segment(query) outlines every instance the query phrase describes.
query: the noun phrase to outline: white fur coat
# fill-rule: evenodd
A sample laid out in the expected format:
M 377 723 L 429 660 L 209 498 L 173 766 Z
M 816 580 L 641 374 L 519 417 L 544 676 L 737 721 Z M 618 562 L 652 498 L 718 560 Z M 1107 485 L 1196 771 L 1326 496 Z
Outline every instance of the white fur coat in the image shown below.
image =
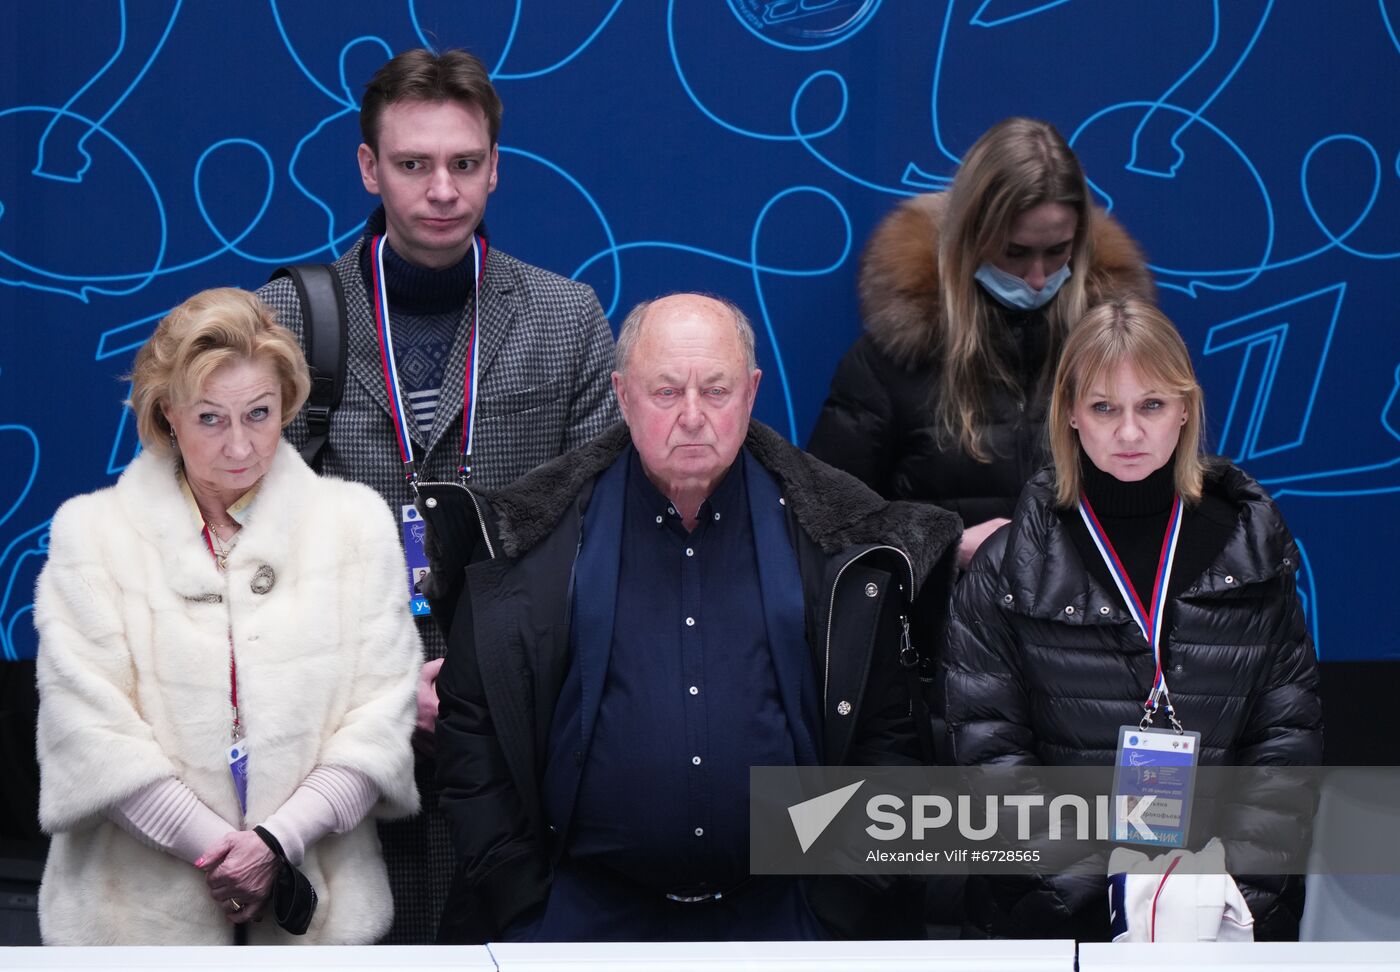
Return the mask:
M 40 893 L 40 928 L 47 944 L 222 944 L 232 942 L 232 927 L 208 893 L 204 874 L 189 864 L 138 842 L 106 818 L 105 810 L 154 781 L 174 774 L 235 827 L 241 815 L 224 753 L 230 734 L 229 631 L 236 649 L 240 709 L 250 742 L 247 828 L 271 815 L 317 764 L 344 766 L 367 774 L 382 795 L 372 814 L 348 833 L 327 836 L 308 849 L 303 868 L 320 898 L 310 931 L 300 940 L 285 934 L 269 919 L 250 926 L 253 943 L 372 943 L 389 928 L 392 904 L 373 818 L 407 816 L 418 809 L 410 741 L 421 648 L 407 605 L 407 584 L 396 519 L 373 491 L 359 484 L 316 477 L 288 444 L 282 443 L 222 575 L 217 570 L 177 483 L 171 460 L 144 452 L 112 487 L 65 502 L 52 521 L 49 559 L 38 581 L 34 615 L 40 638 L 37 673 L 41 702 L 36 745 L 41 768 L 40 820 L 53 839 Z M 274 573 L 271 589 L 258 594 L 251 583 L 261 567 Z

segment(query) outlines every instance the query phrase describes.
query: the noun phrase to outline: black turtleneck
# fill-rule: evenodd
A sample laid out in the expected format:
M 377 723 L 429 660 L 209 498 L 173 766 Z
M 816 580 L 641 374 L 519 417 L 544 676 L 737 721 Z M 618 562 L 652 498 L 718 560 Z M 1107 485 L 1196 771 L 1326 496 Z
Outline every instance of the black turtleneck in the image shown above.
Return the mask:
M 1123 482 L 1101 471 L 1081 452 L 1082 486 L 1094 513 L 1113 546 L 1145 608 L 1149 604 L 1175 491 L 1173 460 L 1139 482 Z M 1234 528 L 1233 512 L 1223 500 L 1206 495 L 1197 506 L 1186 506 L 1172 574 L 1168 581 L 1168 595 L 1173 598 L 1189 588 L 1212 565 Z M 1059 514 L 1090 573 L 1109 591 L 1117 591 L 1111 575 L 1092 540 L 1076 506 Z M 1164 618 L 1164 630 L 1169 630 L 1170 615 Z
M 401 388 L 410 412 L 410 422 L 425 444 L 435 423 L 437 404 L 445 377 L 447 362 L 458 339 L 463 315 L 473 294 L 475 262 L 470 251 L 454 265 L 438 269 L 419 266 L 399 255 L 390 244 L 383 247 L 383 273 L 389 300 L 396 361 Z M 385 231 L 382 206 L 367 222 L 360 263 L 367 294 L 373 299 L 373 254 L 369 239 Z
M 456 264 L 440 269 L 422 267 L 410 262 L 398 254 L 390 244 L 384 247 L 384 271 L 392 312 L 419 315 L 461 312 L 471 294 L 474 263 L 470 251 Z M 367 293 L 373 293 L 371 248 L 366 244 L 361 253 L 361 271 L 364 277 Z

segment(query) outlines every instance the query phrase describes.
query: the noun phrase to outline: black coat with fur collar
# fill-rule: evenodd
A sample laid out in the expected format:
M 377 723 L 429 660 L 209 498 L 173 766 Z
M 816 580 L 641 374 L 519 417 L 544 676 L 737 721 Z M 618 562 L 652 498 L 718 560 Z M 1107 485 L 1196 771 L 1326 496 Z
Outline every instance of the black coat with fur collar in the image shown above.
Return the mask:
M 487 499 L 473 497 L 465 524 L 442 526 L 419 499 L 431 526 L 428 548 L 437 582 L 435 612 L 448 628 L 448 657 L 437 682 L 440 704 L 436 746 L 443 806 L 459 860 L 439 936 L 444 943 L 496 940 L 504 929 L 546 899 L 562 844 L 547 826 L 539 789 L 550 722 L 569 661 L 569 581 L 580 540 L 580 526 L 595 482 L 631 442 L 626 427 L 619 425 L 592 442 L 542 467 Z M 937 614 L 948 595 L 952 555 L 960 533 L 956 518 L 934 507 L 886 502 L 852 478 L 804 455 L 767 427 L 753 421 L 744 445 L 781 485 L 804 588 L 808 642 L 823 695 L 823 743 L 828 763 L 860 765 L 918 762 L 908 698 L 899 667 L 899 615 L 910 610 L 891 583 L 913 589 L 915 620 Z M 913 932 L 892 922 L 887 884 L 843 879 L 815 880 L 807 893 L 814 909 L 835 935 L 893 937 Z M 864 593 L 869 582 L 888 595 L 873 599 Z M 461 573 L 461 559 L 475 560 Z
M 1042 311 L 1012 311 L 996 305 L 994 347 L 1020 387 L 990 392 L 982 419 L 992 462 L 978 462 L 955 443 L 944 442 L 936 430 L 934 403 L 942 366 L 941 347 L 945 330 L 937 256 L 945 193 L 928 193 L 906 201 L 879 225 L 863 255 L 859 285 L 865 330 L 839 364 L 808 446 L 815 456 L 854 475 L 886 498 L 932 502 L 959 514 L 967 526 L 1010 515 L 1023 484 L 1049 458 L 1043 430 L 1048 401 L 1048 334 Z M 1094 258 L 1087 284 L 1091 300 L 1119 290 L 1151 295 L 1154 289 L 1137 245 L 1110 215 L 1094 209 Z

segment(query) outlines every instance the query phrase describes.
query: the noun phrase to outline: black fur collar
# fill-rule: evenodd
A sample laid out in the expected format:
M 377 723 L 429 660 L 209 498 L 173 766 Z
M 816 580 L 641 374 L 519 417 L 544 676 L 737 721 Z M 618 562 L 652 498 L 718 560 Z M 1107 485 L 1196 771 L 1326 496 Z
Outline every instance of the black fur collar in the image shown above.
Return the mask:
M 958 516 L 930 504 L 886 501 L 852 476 L 826 465 L 793 446 L 767 425 L 751 420 L 745 444 L 755 458 L 779 480 L 784 496 L 799 524 L 827 555 L 855 546 L 877 543 L 895 545 L 910 555 L 916 578 L 922 580 L 947 550 L 958 542 L 962 529 Z M 619 423 L 587 444 L 540 467 L 488 498 L 497 515 L 501 545 L 506 555 L 515 558 L 531 549 L 554 529 L 582 490 L 608 467 L 631 442 L 626 424 Z

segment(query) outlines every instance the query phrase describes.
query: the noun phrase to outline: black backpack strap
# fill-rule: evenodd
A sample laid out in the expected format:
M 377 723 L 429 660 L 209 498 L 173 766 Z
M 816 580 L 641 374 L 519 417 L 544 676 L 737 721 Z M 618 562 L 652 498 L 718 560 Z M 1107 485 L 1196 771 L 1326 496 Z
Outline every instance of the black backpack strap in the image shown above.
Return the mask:
M 342 283 L 331 264 L 296 264 L 278 268 L 269 279 L 290 278 L 298 294 L 303 319 L 303 342 L 311 375 L 311 388 L 304 410 L 309 436 L 301 451 L 302 458 L 315 470 L 320 471 L 320 456 L 328 438 L 331 414 L 341 401 L 346 365 L 347 308 Z

